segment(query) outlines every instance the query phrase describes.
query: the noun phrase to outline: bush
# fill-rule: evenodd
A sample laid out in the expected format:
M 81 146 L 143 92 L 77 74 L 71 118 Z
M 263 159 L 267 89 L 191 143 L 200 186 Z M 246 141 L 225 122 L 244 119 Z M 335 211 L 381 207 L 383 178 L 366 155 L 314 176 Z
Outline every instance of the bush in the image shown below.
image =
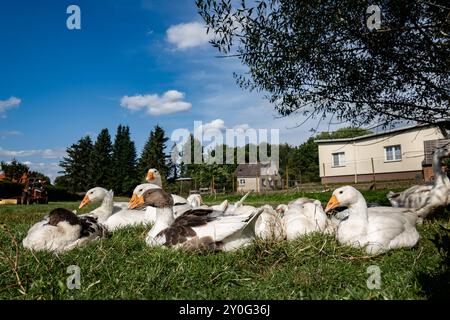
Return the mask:
M 78 195 L 79 194 L 72 193 L 67 190 L 63 188 L 57 187 L 50 185 L 44 186 L 48 194 L 49 201 L 55 202 L 60 201 L 78 201 L 82 199 L 82 196 Z M 24 186 L 23 184 L 19 184 L 6 181 L 2 181 L 0 184 L 0 199 L 6 199 L 10 198 L 21 197 Z
M 6 181 L 2 181 L 1 183 L 0 181 L 0 199 L 6 199 L 10 198 L 19 197 L 22 195 L 22 191 L 24 187 L 24 185 L 23 184 L 19 184 Z

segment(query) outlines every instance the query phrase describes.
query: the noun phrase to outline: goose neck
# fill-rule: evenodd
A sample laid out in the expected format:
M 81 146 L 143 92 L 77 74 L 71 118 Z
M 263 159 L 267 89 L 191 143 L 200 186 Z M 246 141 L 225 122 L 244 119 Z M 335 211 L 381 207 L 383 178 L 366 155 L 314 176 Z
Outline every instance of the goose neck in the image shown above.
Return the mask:
M 114 205 L 114 200 L 112 195 L 108 193 L 107 192 L 104 198 L 100 207 L 93 212 L 98 218 L 98 222 L 103 222 L 109 218 L 112 214 Z
M 353 219 L 368 220 L 368 211 L 367 204 L 363 196 L 362 195 L 358 195 L 357 201 L 352 204 L 348 207 L 349 213 L 349 219 Z
M 151 230 L 150 234 L 154 237 L 161 231 L 171 226 L 173 223 L 175 219 L 173 215 L 173 211 L 172 208 L 156 208 L 156 218 L 155 223 Z

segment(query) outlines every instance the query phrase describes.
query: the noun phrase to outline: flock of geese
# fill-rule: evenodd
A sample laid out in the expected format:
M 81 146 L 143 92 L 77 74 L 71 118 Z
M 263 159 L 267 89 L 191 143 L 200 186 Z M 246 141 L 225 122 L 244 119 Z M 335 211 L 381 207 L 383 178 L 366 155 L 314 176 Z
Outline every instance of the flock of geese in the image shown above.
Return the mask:
M 335 189 L 325 209 L 319 200 L 300 198 L 285 204 L 281 204 L 274 208 L 268 204 L 258 208 L 244 204 L 248 194 L 235 204 L 231 204 L 226 200 L 219 205 L 209 206 L 204 204 L 200 195 L 196 194 L 191 195 L 186 199 L 177 195 L 166 193 L 162 187 L 160 173 L 155 169 L 149 169 L 146 178 L 147 183 L 136 186 L 129 202 L 113 202 L 113 192 L 100 187 L 95 187 L 87 192 L 79 207 L 80 209 L 90 203 L 101 203 L 99 207 L 89 213 L 80 215 L 67 209 L 59 208 L 52 211 L 41 221 L 32 226 L 23 242 L 25 248 L 36 251 L 42 250 L 57 252 L 64 252 L 105 236 L 125 227 L 141 225 L 149 225 L 149 230 L 144 241 L 151 247 L 158 246 L 180 248 L 191 250 L 233 251 L 251 244 L 254 238 L 278 241 L 291 241 L 311 233 L 320 233 L 334 235 L 340 244 L 366 249 L 367 254 L 379 254 L 393 249 L 405 247 L 413 247 L 420 241 L 416 225 L 439 208 L 450 204 L 450 180 L 442 170 L 441 163 L 443 158 L 450 157 L 450 150 L 445 147 L 436 150 L 433 156 L 434 184 L 413 186 L 401 193 L 389 192 L 387 196 L 393 207 L 381 206 L 368 207 L 363 195 L 352 186 L 345 186 Z

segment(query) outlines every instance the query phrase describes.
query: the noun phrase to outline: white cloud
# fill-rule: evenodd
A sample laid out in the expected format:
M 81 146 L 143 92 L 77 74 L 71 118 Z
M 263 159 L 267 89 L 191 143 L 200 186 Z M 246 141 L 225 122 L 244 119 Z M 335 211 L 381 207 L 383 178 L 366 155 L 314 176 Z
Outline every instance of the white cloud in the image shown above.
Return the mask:
M 0 100 L 0 116 L 5 117 L 7 117 L 3 114 L 5 113 L 7 109 L 12 109 L 10 108 L 18 107 L 21 103 L 21 99 L 17 98 L 13 96 L 6 100 Z
M 51 179 L 52 182 L 54 182 L 54 179 L 61 174 L 57 173 L 63 170 L 59 165 L 58 163 L 50 163 L 38 162 L 27 161 L 23 162 L 25 164 L 29 167 L 31 171 L 35 171 L 40 172 L 47 176 Z
M 65 150 L 61 149 L 51 149 L 29 150 L 5 150 L 1 148 L 0 149 L 0 157 L 18 158 L 25 157 L 40 157 L 46 159 L 56 159 L 64 157 L 66 154 Z
M 10 130 L 12 131 L 5 131 L 1 133 L 2 135 L 9 136 L 19 136 L 23 135 L 23 133 L 19 131 L 15 130 Z
M 212 38 L 211 33 L 207 35 L 207 30 L 205 26 L 198 22 L 191 22 L 189 23 L 183 23 L 171 26 L 166 32 L 167 41 L 175 46 L 179 50 L 185 50 L 191 48 L 198 47 L 207 44 Z
M 184 97 L 184 93 L 180 92 L 176 90 L 169 90 L 161 96 L 154 94 L 143 95 L 127 96 L 122 97 L 121 102 L 121 106 L 128 109 L 133 112 L 139 111 L 146 108 L 147 113 L 151 115 L 158 115 L 169 114 L 188 110 L 192 107 L 191 103 L 183 101 Z
M 24 134 L 21 132 L 16 130 L 13 130 L 9 131 L 4 131 L 0 132 L 0 138 L 2 139 L 6 139 L 7 137 L 16 136 L 14 137 L 21 136 Z
M 198 128 L 200 131 L 200 127 L 202 129 L 204 134 L 214 134 L 214 132 L 226 130 L 225 123 L 222 119 L 216 119 L 212 121 L 204 124 Z
M 233 129 L 239 134 L 245 134 L 245 133 L 249 128 L 250 130 L 250 125 L 248 124 L 242 124 L 238 125 L 235 125 Z

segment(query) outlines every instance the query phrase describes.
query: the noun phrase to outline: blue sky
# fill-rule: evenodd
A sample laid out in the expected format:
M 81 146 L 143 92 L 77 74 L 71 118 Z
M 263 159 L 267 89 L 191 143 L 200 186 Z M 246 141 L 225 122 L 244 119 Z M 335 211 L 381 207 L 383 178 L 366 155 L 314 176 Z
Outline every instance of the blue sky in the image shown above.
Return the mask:
M 13 157 L 54 178 L 59 170 L 58 164 L 66 148 L 86 134 L 90 134 L 93 140 L 102 128 L 108 128 L 113 137 L 118 124 L 129 125 L 139 154 L 151 129 L 157 124 L 161 125 L 169 135 L 177 128 L 192 129 L 196 120 L 223 131 L 225 127 L 280 128 L 280 141 L 297 145 L 311 136 L 310 129 L 316 123 L 308 123 L 299 128 L 290 129 L 302 121 L 301 117 L 276 120 L 276 113 L 261 93 L 251 93 L 241 90 L 233 79 L 233 71 L 242 72 L 246 70 L 236 58 L 219 59 L 217 51 L 210 45 L 193 0 L 160 1 L 140 0 L 57 0 L 26 1 L 20 0 L 1 0 L 0 5 L 0 160 L 10 161 Z M 70 30 L 66 27 L 67 7 L 74 4 L 81 8 L 81 30 Z

